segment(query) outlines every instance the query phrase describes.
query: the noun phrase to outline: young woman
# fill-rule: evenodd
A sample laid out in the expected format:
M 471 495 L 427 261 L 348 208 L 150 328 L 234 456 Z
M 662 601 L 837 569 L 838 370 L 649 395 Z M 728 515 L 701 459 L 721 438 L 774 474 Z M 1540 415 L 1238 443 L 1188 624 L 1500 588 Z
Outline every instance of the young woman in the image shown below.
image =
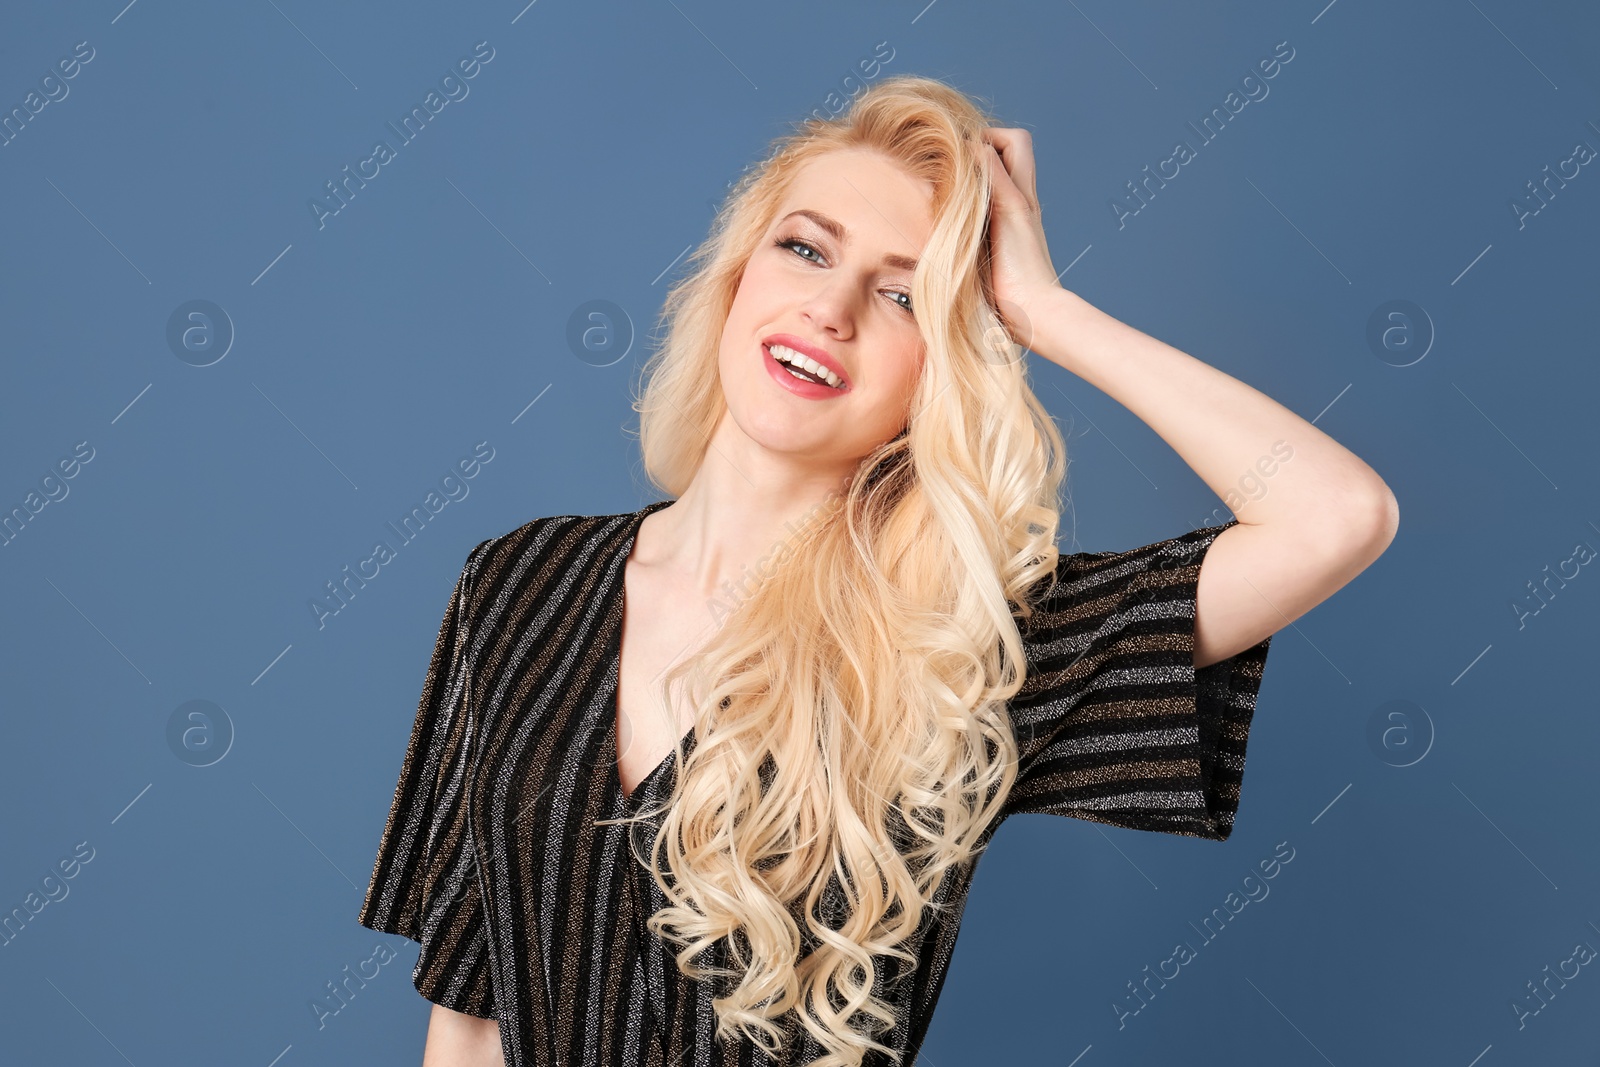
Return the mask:
M 668 327 L 638 405 L 645 470 L 670 497 L 629 514 L 541 517 L 471 552 L 443 622 L 360 922 L 422 944 L 413 981 L 434 1006 L 424 1064 L 506 1064 L 533 1067 L 913 1063 L 940 994 L 976 861 L 1006 815 L 1046 811 L 1131 828 L 1227 840 L 1237 808 L 1247 738 L 1272 634 L 1323 601 L 1377 558 L 1397 530 L 1395 498 L 1367 464 L 1257 390 L 1104 314 L 1058 284 L 1042 230 L 1028 134 L 991 125 L 969 99 L 938 81 L 903 74 L 877 83 L 837 122 L 807 121 L 740 183 L 662 314 Z M 1060 554 L 1055 546 L 1065 447 L 1029 384 L 1023 346 L 1106 391 L 1147 422 L 1226 500 L 1243 474 L 1270 474 L 1269 492 L 1237 507 L 1241 517 L 1128 551 Z

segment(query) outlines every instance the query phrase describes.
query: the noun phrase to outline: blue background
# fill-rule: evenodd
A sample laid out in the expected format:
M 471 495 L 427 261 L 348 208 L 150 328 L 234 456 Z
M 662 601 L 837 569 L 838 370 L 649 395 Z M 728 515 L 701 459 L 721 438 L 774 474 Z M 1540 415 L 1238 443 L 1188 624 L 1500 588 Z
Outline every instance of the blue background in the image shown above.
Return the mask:
M 15 108 L 81 40 L 95 55 L 0 151 L 3 233 L 0 510 L 16 507 L 83 440 L 94 455 L 0 552 L 4 748 L 0 914 L 11 912 L 83 841 L 94 855 L 0 951 L 1 1060 L 31 1064 L 334 1064 L 418 1061 L 429 1011 L 408 980 L 416 946 L 356 924 L 442 611 L 471 546 L 541 515 L 628 512 L 662 496 L 641 475 L 629 404 L 661 298 L 730 182 L 802 114 L 841 107 L 859 61 L 893 50 L 878 72 L 943 77 L 1033 133 L 1046 230 L 1063 283 L 1100 308 L 1270 394 L 1369 461 L 1400 499 L 1400 536 L 1375 566 L 1275 638 L 1251 738 L 1238 826 L 1225 844 L 1034 815 L 1009 822 L 982 863 L 923 1063 L 1493 1065 L 1592 1061 L 1600 1044 L 1600 972 L 1591 965 L 1520 1026 L 1511 1004 L 1583 942 L 1600 948 L 1600 869 L 1593 804 L 1600 726 L 1593 679 L 1600 579 L 1588 565 L 1518 624 L 1530 585 L 1600 545 L 1594 318 L 1600 179 L 1592 162 L 1520 224 L 1512 202 L 1582 142 L 1600 148 L 1599 14 L 1579 3 L 1215 4 L 725 3 L 208 4 L 11 5 L 0 45 L 0 112 Z M 1073 462 L 1063 551 L 1133 548 L 1227 518 L 1219 500 L 1148 426 L 1068 372 L 1032 355 L 1037 390 L 1064 426 Z M 485 440 L 494 459 L 322 628 L 308 604 Z M 410 145 L 388 129 L 482 40 L 494 56 Z M 1284 40 L 1295 54 L 1210 144 L 1191 130 Z M 397 156 L 321 226 L 307 204 L 383 137 Z M 1208 944 L 1194 930 L 1284 841 L 1294 859 Z M 399 955 L 320 1028 L 311 1002 L 383 940 Z M 1197 157 L 1121 224 L 1110 204 L 1182 138 Z M 1198 954 L 1136 1014 L 1129 989 L 1183 940 Z M 220 708 L 187 747 L 168 738 L 174 712 L 195 699 Z M 226 313 L 174 345 L 168 321 L 199 299 Z M 1382 344 L 1369 343 L 1369 322 L 1395 299 L 1421 307 Z M 589 348 L 568 338 L 593 300 L 617 308 Z

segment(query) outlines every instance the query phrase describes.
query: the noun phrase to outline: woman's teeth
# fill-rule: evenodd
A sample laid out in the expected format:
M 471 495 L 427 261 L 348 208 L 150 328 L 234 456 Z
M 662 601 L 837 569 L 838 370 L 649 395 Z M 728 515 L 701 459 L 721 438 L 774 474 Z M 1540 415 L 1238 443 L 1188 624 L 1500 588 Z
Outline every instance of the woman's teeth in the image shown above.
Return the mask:
M 781 345 L 770 345 L 767 349 L 777 362 L 788 365 L 789 373 L 800 380 L 818 382 L 836 389 L 843 389 L 843 382 L 838 376 L 810 358 Z

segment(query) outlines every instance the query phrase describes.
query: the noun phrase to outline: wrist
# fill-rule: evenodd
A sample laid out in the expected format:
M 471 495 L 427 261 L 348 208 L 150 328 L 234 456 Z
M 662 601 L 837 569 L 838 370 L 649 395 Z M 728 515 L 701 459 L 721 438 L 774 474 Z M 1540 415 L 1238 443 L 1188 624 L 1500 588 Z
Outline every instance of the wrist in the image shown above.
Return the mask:
M 1029 350 L 1068 370 L 1072 352 L 1071 339 L 1076 332 L 1075 327 L 1096 309 L 1076 293 L 1058 285 L 1031 294 L 1018 306 L 1023 320 L 1017 324 L 1015 340 Z

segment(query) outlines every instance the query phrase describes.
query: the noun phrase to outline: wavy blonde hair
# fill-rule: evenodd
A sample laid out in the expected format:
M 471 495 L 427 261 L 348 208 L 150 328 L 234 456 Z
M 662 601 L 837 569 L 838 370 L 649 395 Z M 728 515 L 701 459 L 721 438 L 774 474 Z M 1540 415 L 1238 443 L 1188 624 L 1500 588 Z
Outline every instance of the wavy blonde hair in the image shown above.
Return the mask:
M 817 1065 L 857 1065 L 896 1021 L 888 1004 L 873 995 L 881 956 L 915 959 L 901 944 L 916 931 L 945 873 L 975 857 L 1016 776 L 1016 749 L 1006 705 L 1024 681 L 1026 665 L 1016 616 L 1031 618 L 1030 592 L 1054 572 L 1065 447 L 1058 428 L 1029 385 L 1021 349 L 1011 342 L 987 292 L 989 184 L 979 153 L 987 117 L 965 95 L 935 79 L 899 74 L 876 83 L 838 120 L 805 119 L 739 180 L 663 308 L 664 341 L 642 369 L 648 386 L 635 401 L 645 472 L 667 494 L 678 497 L 692 480 L 725 409 L 717 362 L 721 334 L 746 263 L 775 217 L 799 165 L 844 148 L 874 148 L 933 186 L 933 228 L 910 287 L 926 358 L 905 430 L 876 449 L 770 558 L 777 561 L 697 654 L 682 661 L 659 682 L 663 708 L 680 680 L 695 708 L 693 751 L 677 748 L 679 772 L 669 799 L 618 824 L 663 818 L 644 862 L 671 903 L 648 919 L 651 931 L 669 941 L 684 975 L 728 980 L 716 1004 L 719 1037 L 739 1032 L 774 1054 L 797 1019 L 827 1052 Z M 725 938 L 733 968 L 713 969 L 701 954 Z

